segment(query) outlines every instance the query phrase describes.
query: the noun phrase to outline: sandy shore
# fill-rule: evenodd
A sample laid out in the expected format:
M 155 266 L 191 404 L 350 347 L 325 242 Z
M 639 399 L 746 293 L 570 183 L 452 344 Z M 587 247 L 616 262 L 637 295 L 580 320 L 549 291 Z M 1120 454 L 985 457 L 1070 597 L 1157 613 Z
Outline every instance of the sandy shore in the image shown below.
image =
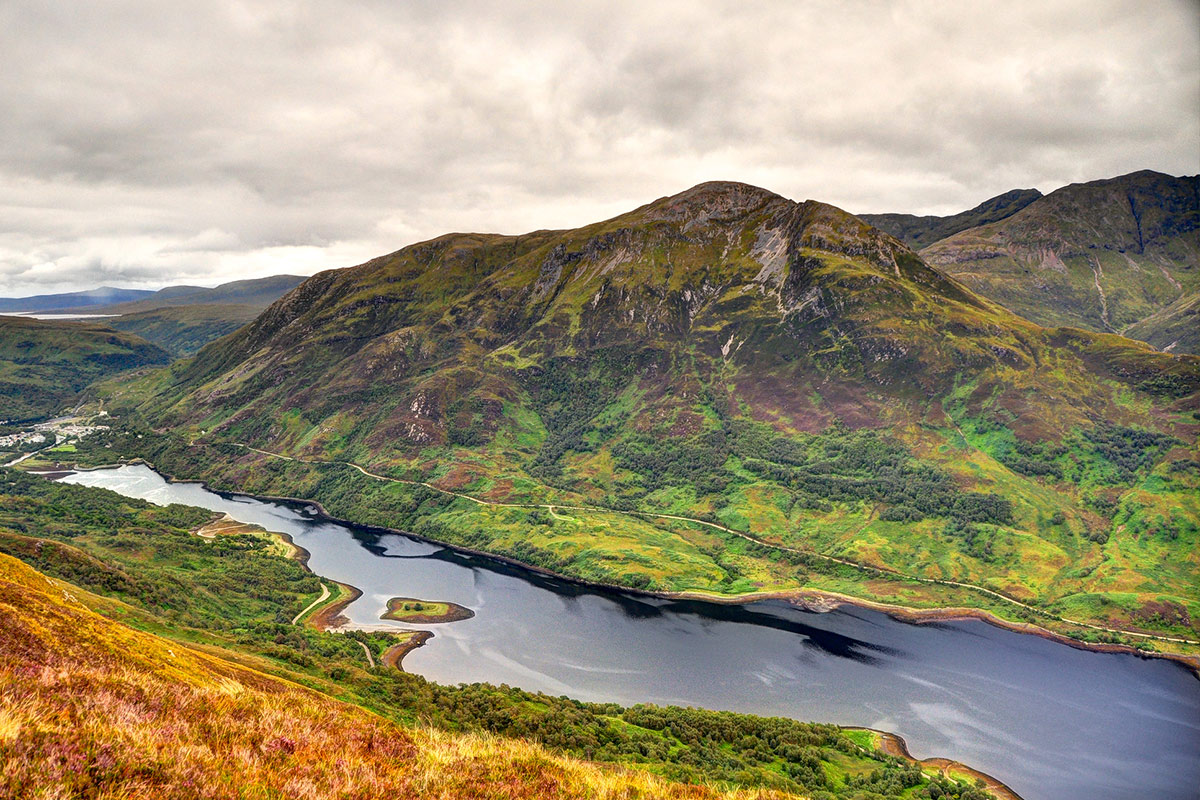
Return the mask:
M 381 662 L 385 665 L 403 671 L 402 661 L 405 656 L 413 650 L 424 645 L 430 639 L 434 637 L 430 631 L 413 631 L 402 641 L 389 647 L 381 656 Z
M 362 591 L 350 585 L 330 580 L 329 582 L 341 587 L 344 593 L 340 599 L 320 607 L 308 618 L 307 623 L 321 631 L 339 628 L 350 621 L 342 615 L 342 611 L 362 595 Z
M 937 771 L 949 777 L 965 777 L 973 781 L 982 780 L 987 790 L 1000 800 L 1023 800 L 1016 792 L 999 780 L 959 762 L 939 757 L 916 759 L 908 750 L 905 740 L 900 736 L 889 732 L 862 728 L 856 730 L 867 730 L 879 736 L 879 749 L 886 754 L 917 764 L 926 770 Z

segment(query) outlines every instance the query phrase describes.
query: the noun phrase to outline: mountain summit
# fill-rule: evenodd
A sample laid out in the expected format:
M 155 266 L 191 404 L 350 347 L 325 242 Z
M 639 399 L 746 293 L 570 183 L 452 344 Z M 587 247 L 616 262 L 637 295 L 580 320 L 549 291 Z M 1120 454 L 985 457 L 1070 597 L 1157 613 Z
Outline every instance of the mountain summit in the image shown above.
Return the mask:
M 571 231 L 540 231 L 520 236 L 452 234 L 412 246 L 353 268 L 319 273 L 277 302 L 249 326 L 204 350 L 180 374 L 167 415 L 175 423 L 211 417 L 218 426 L 262 426 L 281 407 L 294 408 L 313 425 L 334 412 L 372 419 L 370 438 L 388 449 L 449 442 L 454 407 L 487 407 L 480 436 L 491 437 L 504 422 L 498 408 L 524 394 L 553 363 L 581 363 L 596 354 L 634 375 L 652 364 L 660 380 L 681 369 L 707 384 L 717 372 L 727 376 L 720 405 L 736 404 L 738 396 L 769 396 L 777 422 L 785 428 L 816 429 L 837 418 L 874 425 L 898 406 L 945 396 L 970 375 L 994 381 L 998 400 L 1014 391 L 998 377 L 1009 370 L 1046 377 L 1042 366 L 1053 349 L 1069 340 L 1075 353 L 1068 371 L 1140 375 L 1128 362 L 1161 365 L 1194 391 L 1194 365 L 1156 357 L 1129 344 L 1099 347 L 1096 337 L 1043 330 L 978 296 L 933 267 L 897 239 L 834 207 L 814 201 L 796 202 L 747 184 L 714 181 L 662 199 L 615 218 Z M 1066 427 L 1094 415 L 1103 401 L 1090 388 L 1047 414 L 1049 400 L 1024 398 L 1013 407 L 1016 429 Z M 322 448 L 320 433 L 306 446 Z

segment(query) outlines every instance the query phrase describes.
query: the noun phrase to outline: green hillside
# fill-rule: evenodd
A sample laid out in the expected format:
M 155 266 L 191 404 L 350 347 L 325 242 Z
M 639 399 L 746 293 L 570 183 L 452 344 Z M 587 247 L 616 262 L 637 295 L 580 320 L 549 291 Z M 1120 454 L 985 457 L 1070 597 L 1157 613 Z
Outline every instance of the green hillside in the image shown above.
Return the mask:
M 1190 353 L 1200 353 L 1200 290 L 1182 296 L 1172 304 L 1156 312 L 1150 316 L 1123 329 L 1122 334 L 1129 337 L 1145 341 L 1162 350 L 1173 352 Z
M 394 527 L 506 555 L 581 578 L 643 588 L 736 593 L 808 587 L 912 606 L 966 605 L 1039 622 L 1090 639 L 1114 634 L 1069 625 L 1061 619 L 1194 639 L 1200 607 L 1197 447 L 1200 359 L 1166 354 L 1117 336 L 1039 327 L 974 294 L 886 234 L 829 205 L 793 202 L 750 185 L 709 183 L 584 229 L 517 236 L 450 234 L 353 268 L 318 274 L 281 299 L 247 327 L 158 374 L 102 390 L 131 427 L 106 442 L 118 451 L 145 456 L 172 474 L 251 492 L 318 499 L 337 516 Z M 969 582 L 1001 596 L 937 581 Z
M 982 294 L 1043 325 L 1069 325 L 1099 331 L 1121 331 L 1128 326 L 1142 338 L 1160 339 L 1150 318 L 1182 297 L 1200 291 L 1200 177 L 1172 177 L 1147 170 L 1112 179 L 1069 185 L 1042 198 L 1000 221 L 967 230 L 924 248 L 922 258 Z
M 264 307 L 257 305 L 221 304 L 194 304 L 190 305 L 165 306 L 126 314 L 106 320 L 106 324 L 115 329 L 138 335 L 162 348 L 175 358 L 192 354 L 205 345 L 234 331 L 256 318 Z
M 67 405 L 76 402 L 78 393 L 92 382 L 137 367 L 166 364 L 169 358 L 163 350 L 137 336 L 114 331 L 100 324 L 62 321 L 43 321 L 21 317 L 0 316 L 0 420 L 28 420 L 49 417 Z

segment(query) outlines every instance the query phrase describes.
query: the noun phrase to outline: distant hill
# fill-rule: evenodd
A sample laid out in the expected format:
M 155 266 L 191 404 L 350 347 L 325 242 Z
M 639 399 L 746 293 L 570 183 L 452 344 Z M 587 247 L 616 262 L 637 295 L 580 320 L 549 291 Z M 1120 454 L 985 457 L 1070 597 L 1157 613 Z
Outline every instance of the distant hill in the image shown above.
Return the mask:
M 264 278 L 235 281 L 211 288 L 181 285 L 168 287 L 141 298 L 105 306 L 55 309 L 63 313 L 96 313 L 118 315 L 105 320 L 110 327 L 139 335 L 162 348 L 175 357 L 190 355 L 204 345 L 233 331 L 255 318 L 259 312 L 304 280 L 301 276 L 278 275 Z
M 23 317 L 0 316 L 0 420 L 30 420 L 52 416 L 66 405 L 74 402 L 78 393 L 92 382 L 132 368 L 167 363 L 170 359 L 165 351 L 137 336 L 112 330 L 97 323 L 37 320 Z
M 192 354 L 205 345 L 236 330 L 256 318 L 265 306 L 242 304 L 193 304 L 189 305 L 170 305 L 124 314 L 104 320 L 106 324 L 115 329 L 138 335 L 166 350 L 170 355 L 177 358 Z
M 961 231 L 1007 218 L 1041 197 L 1042 193 L 1035 189 L 1015 189 L 990 199 L 970 210 L 949 216 L 918 216 L 900 213 L 862 214 L 858 215 L 861 219 L 898 238 L 914 249 L 920 249 Z
M 1184 353 L 1200 353 L 1200 292 L 1193 292 L 1182 297 L 1170 305 L 1146 318 L 1123 329 L 1123 335 L 1148 342 L 1161 350 Z
M 86 311 L 86 313 L 95 313 L 95 307 L 140 300 L 155 294 L 151 290 L 124 289 L 109 287 L 102 287 L 91 290 L 67 293 L 40 295 L 16 298 L 0 298 L 0 313 L 10 312 L 45 312 L 68 307 Z
M 928 262 L 979 292 L 1043 326 L 1067 325 L 1098 331 L 1135 331 L 1140 336 L 1162 341 L 1173 337 L 1155 331 L 1154 315 L 1200 289 L 1200 177 L 1174 177 L 1148 170 L 1110 179 L 1070 185 L 1046 195 L 1007 218 L 965 230 L 926 247 L 920 253 Z
M 167 287 L 146 296 L 91 309 L 91 313 L 120 314 L 131 314 L 169 307 L 191 305 L 246 305 L 264 308 L 303 281 L 305 277 L 289 275 L 277 275 L 263 278 L 234 281 L 210 288 L 184 285 Z M 68 312 L 79 311 L 83 309 L 62 307 Z

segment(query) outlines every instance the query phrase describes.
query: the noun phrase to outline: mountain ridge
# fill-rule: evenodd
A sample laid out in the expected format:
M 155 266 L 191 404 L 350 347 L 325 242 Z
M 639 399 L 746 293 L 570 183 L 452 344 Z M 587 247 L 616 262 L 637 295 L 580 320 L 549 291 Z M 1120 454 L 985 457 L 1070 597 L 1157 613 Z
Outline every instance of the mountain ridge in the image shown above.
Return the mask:
M 1147 169 L 1114 178 L 1072 184 L 1038 199 L 1004 219 L 965 230 L 925 247 L 921 252 L 929 262 L 1038 324 L 1075 326 L 1098 331 L 1117 332 L 1139 324 L 1200 287 L 1200 176 L 1173 177 Z
M 920 249 L 961 231 L 1007 218 L 1044 195 L 1036 189 L 1013 189 L 988 199 L 971 209 L 952 215 L 944 216 L 892 213 L 858 214 L 860 218 L 900 239 L 914 249 Z

